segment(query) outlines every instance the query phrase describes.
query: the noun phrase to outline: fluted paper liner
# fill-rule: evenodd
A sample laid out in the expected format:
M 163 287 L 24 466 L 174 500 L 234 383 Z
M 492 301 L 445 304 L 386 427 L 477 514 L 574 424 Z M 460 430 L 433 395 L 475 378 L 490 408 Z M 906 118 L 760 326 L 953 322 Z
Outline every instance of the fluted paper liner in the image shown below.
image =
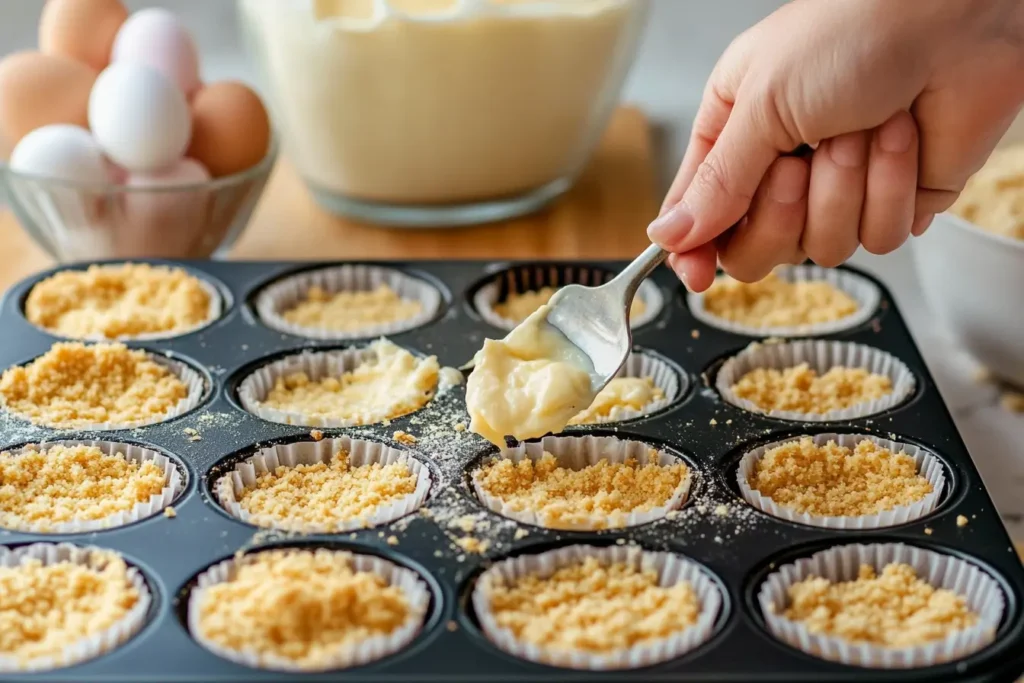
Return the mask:
M 94 659 L 117 648 L 140 631 L 145 624 L 152 600 L 150 591 L 141 572 L 129 564 L 127 570 L 127 578 L 138 593 L 138 601 L 119 621 L 103 631 L 68 644 L 57 657 L 41 657 L 23 662 L 16 658 L 0 654 L 0 671 L 5 673 L 53 670 Z M 80 546 L 67 543 L 36 543 L 31 545 L 14 548 L 0 546 L 0 566 L 17 567 L 32 559 L 38 560 L 45 566 L 65 562 L 97 568 L 102 568 L 105 564 L 94 561 L 93 553 L 118 554 L 110 550 L 93 546 Z
M 640 378 L 650 377 L 655 385 L 664 392 L 664 398 L 652 401 L 638 410 L 629 407 L 619 406 L 614 407 L 608 416 L 600 416 L 597 421 L 571 426 L 580 427 L 596 424 L 607 424 L 635 419 L 658 412 L 675 401 L 688 390 L 688 378 L 676 370 L 670 362 L 643 350 L 633 350 L 615 377 Z
M 204 647 L 220 657 L 251 667 L 292 672 L 341 669 L 368 663 L 400 651 L 420 633 L 430 602 L 430 593 L 425 583 L 416 572 L 379 557 L 342 551 L 332 551 L 348 555 L 355 571 L 370 572 L 386 579 L 390 585 L 399 587 L 407 600 L 409 613 L 405 622 L 389 635 L 371 637 L 361 642 L 340 648 L 320 667 L 315 668 L 301 666 L 294 661 L 272 654 L 249 650 L 236 650 L 227 648 L 204 638 L 200 627 L 199 606 L 206 589 L 214 585 L 233 580 L 239 565 L 256 556 L 258 552 L 223 561 L 211 567 L 199 575 L 188 600 L 188 628 L 192 637 Z M 293 549 L 315 551 L 314 547 Z
M 783 343 L 753 344 L 724 362 L 717 374 L 715 386 L 724 401 L 748 411 L 784 420 L 807 422 L 826 422 L 850 420 L 878 414 L 900 405 L 914 392 L 916 381 L 914 375 L 906 365 L 894 356 L 879 349 L 856 343 L 822 340 L 798 340 Z M 782 370 L 796 366 L 805 362 L 821 376 L 834 367 L 862 368 L 870 373 L 889 376 L 892 386 L 891 393 L 878 399 L 857 404 L 848 408 L 819 414 L 794 411 L 766 410 L 749 400 L 736 397 L 731 387 L 747 373 L 758 368 Z
M 536 291 L 546 286 L 557 287 L 573 284 L 588 286 L 598 286 L 611 278 L 607 271 L 576 264 L 570 268 L 537 264 L 515 266 L 493 276 L 493 280 L 480 287 L 473 296 L 473 307 L 485 321 L 499 329 L 512 330 L 519 322 L 500 315 L 493 309 L 502 295 L 502 283 L 507 284 L 509 296 L 530 291 Z M 630 325 L 635 329 L 647 324 L 657 318 L 664 306 L 664 297 L 659 287 L 652 280 L 643 280 L 635 295 L 645 303 L 645 311 L 631 318 Z M 511 277 L 513 271 L 523 277 Z
M 524 554 L 495 563 L 477 579 L 472 595 L 473 608 L 487 638 L 505 652 L 538 663 L 589 670 L 629 669 L 647 666 L 679 657 L 706 642 L 713 633 L 724 600 L 717 585 L 706 569 L 674 553 L 648 551 L 629 546 L 598 547 L 586 545 L 573 545 L 534 555 Z M 666 587 L 685 582 L 690 584 L 700 604 L 700 610 L 695 624 L 666 638 L 602 654 L 573 650 L 555 649 L 521 641 L 511 631 L 500 626 L 490 608 L 490 592 L 503 581 L 509 582 L 530 574 L 549 576 L 560 568 L 580 563 L 592 556 L 602 564 L 624 563 L 642 569 L 653 569 L 658 572 L 660 586 Z
M 198 406 L 205 394 L 206 384 L 203 375 L 184 362 L 156 353 L 144 350 L 150 360 L 164 367 L 177 377 L 187 387 L 187 395 L 166 413 L 150 419 L 124 423 L 113 422 L 99 423 L 71 426 L 60 426 L 41 421 L 35 423 L 61 431 L 108 431 L 137 428 L 162 423 L 183 415 Z M 1 409 L 12 415 L 31 422 L 31 418 L 11 409 L 4 405 Z
M 33 324 L 37 328 L 50 335 L 64 339 L 97 342 L 118 342 L 164 340 L 173 338 L 199 331 L 216 321 L 221 317 L 225 305 L 219 289 L 203 275 L 186 270 L 188 275 L 196 279 L 201 287 L 209 296 L 209 302 L 206 316 L 203 321 L 189 327 L 170 331 L 121 335 L 114 337 L 108 337 L 98 334 L 94 334 L 82 336 L 70 336 L 63 334 L 58 331 Z M 115 263 L 106 265 L 120 265 Z M 133 263 L 131 260 L 124 263 Z
M 912 504 L 895 507 L 872 515 L 850 516 L 828 516 L 801 512 L 780 503 L 752 488 L 749 482 L 755 467 L 767 451 L 784 444 L 798 442 L 802 437 L 796 437 L 771 443 L 747 452 L 740 460 L 737 471 L 737 481 L 741 494 L 745 501 L 757 509 L 777 518 L 818 527 L 849 530 L 857 530 L 890 527 L 919 519 L 932 512 L 942 500 L 945 487 L 945 471 L 940 459 L 925 449 L 914 445 L 861 434 L 840 434 L 830 433 L 810 436 L 816 446 L 823 446 L 832 440 L 840 446 L 853 450 L 861 441 L 869 441 L 896 454 L 901 453 L 914 459 L 917 473 L 925 478 L 932 486 L 932 492 Z
M 261 404 L 278 379 L 294 373 L 304 372 L 314 382 L 329 376 L 337 377 L 376 357 L 372 345 L 363 347 L 328 351 L 303 351 L 263 365 L 251 373 L 239 384 L 237 392 L 238 399 L 245 410 L 266 420 L 279 423 L 304 426 L 330 428 L 357 426 L 382 423 L 385 418 L 365 423 L 356 418 L 350 419 L 315 417 L 297 411 L 281 410 Z M 395 419 L 400 416 L 394 416 L 386 419 Z M 435 386 L 435 396 L 439 387 Z
M 138 503 L 129 510 L 121 511 L 107 517 L 95 520 L 79 520 L 49 524 L 39 523 L 5 528 L 26 532 L 43 533 L 79 533 L 120 527 L 156 515 L 172 503 L 182 491 L 185 483 L 181 472 L 173 459 L 157 451 L 132 444 L 108 441 L 82 440 L 63 440 L 23 446 L 10 452 L 16 457 L 30 450 L 45 451 L 56 445 L 71 447 L 79 446 L 96 447 L 109 456 L 123 454 L 127 460 L 143 463 L 152 461 L 164 471 L 164 486 L 159 494 L 154 494 L 146 501 Z
M 855 666 L 892 669 L 925 667 L 966 657 L 993 642 L 1004 612 L 1005 598 L 996 580 L 983 570 L 966 560 L 900 543 L 854 544 L 835 547 L 783 566 L 767 577 L 758 592 L 758 601 L 768 629 L 776 638 L 811 655 L 827 660 Z M 861 564 L 872 566 L 878 573 L 890 563 L 904 563 L 914 568 L 919 578 L 937 588 L 948 589 L 965 598 L 967 607 L 979 617 L 974 626 L 951 633 L 941 640 L 915 646 L 898 648 L 849 641 L 835 636 L 811 633 L 804 625 L 782 616 L 789 603 L 787 588 L 811 576 L 818 576 L 833 582 L 856 580 Z
M 217 479 L 214 489 L 218 502 L 233 516 L 244 522 L 258 526 L 307 533 L 337 533 L 387 524 L 420 508 L 429 494 L 431 480 L 429 468 L 403 450 L 380 443 L 342 436 L 337 438 L 276 445 L 264 448 L 235 466 L 233 470 Z M 297 520 L 292 522 L 246 511 L 237 500 L 237 493 L 246 488 L 253 488 L 259 475 L 274 471 L 279 467 L 292 468 L 301 464 L 310 465 L 322 462 L 328 465 L 338 451 L 348 452 L 349 466 L 353 468 L 379 462 L 382 466 L 400 462 L 405 463 L 417 480 L 415 491 L 396 500 L 380 505 L 370 514 L 364 517 L 348 519 L 334 525 L 305 523 Z
M 713 314 L 705 308 L 705 293 L 688 293 L 687 300 L 690 311 L 697 320 L 710 326 L 737 334 L 756 337 L 785 337 L 832 334 L 855 328 L 867 322 L 877 310 L 881 297 L 880 289 L 869 279 L 852 271 L 826 268 L 812 265 L 792 265 L 778 267 L 774 272 L 781 280 L 791 283 L 822 281 L 829 284 L 850 296 L 857 303 L 857 311 L 839 320 L 790 326 L 767 326 L 759 327 L 731 321 Z
M 627 513 L 607 514 L 594 514 L 589 521 L 575 526 L 557 528 L 581 531 L 608 528 L 630 527 L 648 523 L 664 518 L 670 511 L 680 509 L 686 503 L 693 478 L 692 467 L 681 458 L 666 451 L 657 450 L 642 442 L 602 436 L 585 435 L 581 436 L 548 436 L 537 442 L 528 442 L 511 449 L 503 450 L 499 458 L 505 458 L 517 463 L 525 459 L 539 461 L 546 451 L 555 457 L 559 466 L 579 470 L 602 461 L 621 463 L 632 457 L 642 466 L 654 462 L 663 467 L 681 463 L 687 467 L 687 473 L 671 496 L 663 505 Z M 505 517 L 523 523 L 552 529 L 538 512 L 529 509 L 515 510 L 503 500 L 486 492 L 479 482 L 480 468 L 471 473 L 474 492 L 485 507 Z
M 433 319 L 442 305 L 442 295 L 436 287 L 425 280 L 393 268 L 359 264 L 347 264 L 288 275 L 264 288 L 256 297 L 255 308 L 261 320 L 270 328 L 293 335 L 315 339 L 332 340 L 359 339 L 394 334 L 422 326 Z M 402 299 L 419 301 L 422 309 L 413 316 L 403 320 L 384 323 L 373 323 L 355 330 L 338 330 L 322 327 L 309 327 L 288 322 L 282 314 L 301 302 L 311 287 L 317 286 L 329 293 L 371 291 L 385 284 Z

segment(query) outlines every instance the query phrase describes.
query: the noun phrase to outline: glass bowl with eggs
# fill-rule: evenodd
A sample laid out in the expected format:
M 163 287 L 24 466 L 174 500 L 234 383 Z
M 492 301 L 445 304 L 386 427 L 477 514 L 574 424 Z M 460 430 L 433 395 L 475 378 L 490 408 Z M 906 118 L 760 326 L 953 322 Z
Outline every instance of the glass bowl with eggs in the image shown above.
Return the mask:
M 198 56 L 192 37 L 173 13 L 156 7 L 129 14 L 119 0 L 49 0 L 40 19 L 39 49 L 11 54 L 0 61 L 0 193 L 29 235 L 58 261 L 111 258 L 200 258 L 223 255 L 247 225 L 276 159 L 277 147 L 267 113 L 259 96 L 244 84 L 229 81 L 202 83 Z

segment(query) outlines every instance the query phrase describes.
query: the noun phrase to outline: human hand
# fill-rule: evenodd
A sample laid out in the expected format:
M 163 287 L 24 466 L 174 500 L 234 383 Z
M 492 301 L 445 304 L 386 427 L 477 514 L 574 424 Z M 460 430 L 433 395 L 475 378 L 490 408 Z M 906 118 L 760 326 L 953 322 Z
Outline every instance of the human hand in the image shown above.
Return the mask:
M 724 53 L 709 79 L 682 164 L 662 207 L 662 215 L 647 228 L 650 239 L 670 252 L 669 264 L 691 290 L 702 291 L 712 284 L 717 259 L 727 273 L 742 281 L 759 281 L 777 265 L 809 259 L 828 268 L 844 262 L 862 245 L 873 254 L 888 253 L 927 228 L 934 215 L 950 207 L 969 177 L 982 165 L 1024 102 L 1024 4 L 1016 0 L 945 0 L 941 2 L 897 2 L 889 0 L 794 0 L 737 38 Z M 816 147 L 809 157 L 783 156 L 803 143 Z

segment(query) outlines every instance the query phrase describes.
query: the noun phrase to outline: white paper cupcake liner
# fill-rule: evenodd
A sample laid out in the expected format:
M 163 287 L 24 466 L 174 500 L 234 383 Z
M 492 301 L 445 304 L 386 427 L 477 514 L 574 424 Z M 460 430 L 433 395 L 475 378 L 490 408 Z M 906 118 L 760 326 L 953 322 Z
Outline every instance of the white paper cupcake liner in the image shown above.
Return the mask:
M 650 377 L 655 385 L 664 392 L 664 398 L 652 401 L 638 410 L 621 406 L 615 406 L 608 416 L 599 416 L 596 422 L 571 425 L 576 428 L 596 424 L 607 424 L 635 419 L 658 412 L 675 401 L 688 390 L 688 378 L 676 370 L 672 364 L 661 358 L 642 350 L 636 350 L 631 352 L 615 377 L 640 378 Z
M 132 429 L 167 422 L 192 410 L 200 404 L 204 397 L 206 389 L 206 383 L 202 374 L 184 362 L 145 350 L 150 360 L 164 367 L 177 377 L 186 386 L 187 395 L 163 415 L 155 416 L 151 419 L 121 423 L 117 422 L 93 423 L 71 426 L 54 425 L 40 420 L 37 424 L 64 432 L 77 431 L 110 431 L 124 429 Z M 12 415 L 31 422 L 31 418 L 7 407 L 3 409 Z
M 477 290 L 472 299 L 475 309 L 486 322 L 500 329 L 513 330 L 519 322 L 502 316 L 493 307 L 508 295 L 538 290 L 545 286 L 560 287 L 571 284 L 580 284 L 586 286 L 597 286 L 609 280 L 611 275 L 606 271 L 582 265 L 564 266 L 536 264 L 517 266 L 501 272 Z M 635 329 L 647 324 L 657 318 L 664 306 L 664 297 L 659 287 L 652 280 L 643 280 L 635 295 L 645 303 L 644 312 L 631 318 L 630 325 Z
M 804 422 L 827 422 L 851 420 L 884 412 L 901 404 L 913 393 L 916 383 L 914 375 L 906 365 L 894 356 L 879 349 L 856 343 L 821 340 L 799 340 L 774 344 L 752 344 L 736 355 L 725 361 L 718 372 L 715 384 L 716 389 L 725 401 L 747 411 L 785 420 Z M 749 400 L 736 397 L 731 387 L 747 373 L 758 368 L 783 370 L 805 362 L 820 375 L 835 367 L 862 368 L 870 373 L 889 376 L 892 386 L 891 393 L 878 399 L 861 403 L 845 409 L 829 411 L 821 414 L 776 410 L 765 410 Z
M 107 455 L 123 454 L 127 460 L 140 463 L 153 462 L 164 471 L 164 486 L 160 493 L 152 495 L 147 501 L 138 503 L 129 510 L 121 511 L 107 517 L 95 520 L 79 520 L 49 524 L 32 524 L 21 526 L 2 526 L 5 528 L 20 531 L 47 534 L 80 533 L 124 526 L 155 515 L 171 504 L 183 490 L 185 483 L 181 471 L 171 458 L 157 451 L 134 445 L 118 442 L 90 440 L 60 440 L 38 444 L 27 445 L 10 452 L 16 457 L 31 449 L 45 451 L 56 445 L 71 447 L 79 446 L 96 447 Z
M 56 657 L 41 657 L 23 662 L 15 658 L 0 654 L 0 671 L 5 673 L 52 670 L 91 660 L 115 649 L 140 631 L 145 624 L 152 599 L 151 594 L 143 576 L 139 570 L 129 564 L 127 571 L 127 577 L 139 596 L 135 605 L 116 623 L 103 631 L 69 644 Z M 94 557 L 93 553 L 105 553 L 109 555 L 112 551 L 93 546 L 79 546 L 66 543 L 37 543 L 15 548 L 0 546 L 0 566 L 17 567 L 32 559 L 38 560 L 45 566 L 65 562 L 102 569 L 105 563 L 97 564 L 99 555 Z
M 778 518 L 807 525 L 834 529 L 857 530 L 890 527 L 919 519 L 932 512 L 942 500 L 945 488 L 945 469 L 940 459 L 925 449 L 914 445 L 861 434 L 840 434 L 831 433 L 812 435 L 815 446 L 823 446 L 832 440 L 840 446 L 853 450 L 861 441 L 869 441 L 894 453 L 902 453 L 914 459 L 917 471 L 932 485 L 932 492 L 910 505 L 899 506 L 872 515 L 852 516 L 828 516 L 800 512 L 781 504 L 753 489 L 749 483 L 755 467 L 768 450 L 785 444 L 799 441 L 803 437 L 796 437 L 771 443 L 747 452 L 740 460 L 736 477 L 741 494 L 745 501 L 757 509 Z
M 962 658 L 983 648 L 993 641 L 1003 616 L 1005 599 L 997 581 L 983 570 L 967 561 L 947 555 L 899 543 L 854 544 L 835 547 L 783 566 L 767 577 L 758 592 L 758 601 L 769 631 L 778 639 L 811 655 L 827 660 L 855 666 L 891 669 L 925 667 Z M 860 565 L 871 565 L 878 573 L 890 563 L 904 563 L 914 568 L 919 578 L 937 588 L 948 589 L 965 598 L 967 607 L 978 616 L 978 622 L 973 626 L 950 634 L 941 640 L 911 647 L 897 648 L 848 641 L 839 637 L 811 633 L 804 625 L 782 616 L 789 603 L 787 588 L 811 576 L 818 576 L 833 582 L 856 580 Z
M 724 600 L 715 580 L 701 567 L 677 554 L 642 550 L 636 547 L 620 546 L 599 547 L 584 545 L 573 545 L 534 555 L 521 555 L 495 563 L 477 578 L 472 595 L 473 608 L 486 637 L 499 648 L 512 655 L 543 664 L 589 670 L 600 670 L 638 668 L 677 658 L 706 642 L 713 633 Z M 659 574 L 659 585 L 665 587 L 688 581 L 699 601 L 701 609 L 696 624 L 671 636 L 641 645 L 600 654 L 576 650 L 555 649 L 521 641 L 510 631 L 500 626 L 490 608 L 490 594 L 497 586 L 530 574 L 549 576 L 560 568 L 583 562 L 587 557 L 594 557 L 602 564 L 624 563 L 641 569 L 654 569 Z
M 260 449 L 256 454 L 237 464 L 232 471 L 218 478 L 214 486 L 214 491 L 218 501 L 231 515 L 242 521 L 258 526 L 307 533 L 336 533 L 382 525 L 396 520 L 420 508 L 428 496 L 431 484 L 430 469 L 406 452 L 384 444 L 342 436 L 337 438 L 277 445 Z M 348 519 L 335 524 L 314 524 L 297 521 L 291 522 L 266 515 L 253 514 L 245 510 L 237 500 L 237 492 L 255 486 L 257 476 L 274 471 L 279 467 L 293 468 L 298 465 L 329 464 L 338 451 L 347 451 L 350 466 L 354 468 L 374 463 L 385 465 L 403 462 L 417 479 L 415 491 L 399 499 L 381 505 L 366 517 Z
M 688 293 L 687 300 L 690 311 L 698 321 L 713 327 L 737 334 L 756 337 L 784 337 L 831 334 L 855 328 L 867 322 L 877 310 L 881 297 L 880 289 L 867 278 L 854 272 L 840 269 L 830 269 L 812 265 L 792 265 L 776 268 L 775 273 L 781 280 L 792 283 L 822 281 L 849 295 L 857 304 L 857 310 L 850 315 L 835 321 L 789 326 L 766 326 L 760 327 L 734 322 L 713 314 L 705 308 L 705 293 Z
M 273 408 L 261 404 L 279 378 L 296 373 L 303 372 L 314 382 L 329 376 L 337 377 L 374 358 L 375 354 L 372 346 L 326 351 L 305 351 L 265 364 L 254 371 L 239 384 L 237 394 L 239 401 L 245 410 L 266 420 L 279 423 L 304 426 L 330 428 L 346 427 L 368 424 L 357 419 L 346 419 L 311 416 L 300 412 Z M 372 424 L 382 423 L 382 418 Z
M 424 325 L 435 317 L 442 304 L 442 296 L 438 289 L 426 281 L 393 268 L 360 264 L 348 264 L 304 272 L 287 276 L 264 288 L 256 297 L 255 307 L 260 319 L 270 328 L 293 335 L 316 339 L 339 340 L 366 338 L 399 333 Z M 421 309 L 416 315 L 400 321 L 370 324 L 355 330 L 338 330 L 304 326 L 288 322 L 281 314 L 301 302 L 311 287 L 317 286 L 329 293 L 371 291 L 385 284 L 402 299 L 420 301 Z
M 170 331 L 108 337 L 98 334 L 94 334 L 77 337 L 72 337 L 62 334 L 57 331 L 33 324 L 33 326 L 49 335 L 59 338 L 78 341 L 111 342 L 165 340 L 196 332 L 206 327 L 219 319 L 225 306 L 223 298 L 218 288 L 202 275 L 188 271 L 188 275 L 195 278 L 201 287 L 209 296 L 209 304 L 206 318 L 199 323 L 186 328 Z
M 411 642 L 420 633 L 430 602 L 430 592 L 425 583 L 416 572 L 379 557 L 335 550 L 350 557 L 353 568 L 360 572 L 370 572 L 386 579 L 390 585 L 399 587 L 407 600 L 409 613 L 404 624 L 387 636 L 374 636 L 360 643 L 340 648 L 317 668 L 303 666 L 289 659 L 272 654 L 249 650 L 237 650 L 226 648 L 203 637 L 199 617 L 199 606 L 207 587 L 235 579 L 238 565 L 259 553 L 254 553 L 223 561 L 209 568 L 197 577 L 197 582 L 190 595 L 188 605 L 188 629 L 193 638 L 204 647 L 218 656 L 250 667 L 293 672 L 341 669 L 368 663 L 398 652 Z
M 632 457 L 642 466 L 655 462 L 662 467 L 683 463 L 689 472 L 664 505 L 646 510 L 614 515 L 595 514 L 591 520 L 568 528 L 577 531 L 638 526 L 664 518 L 671 511 L 681 508 L 686 503 L 693 479 L 692 467 L 680 458 L 666 451 L 656 451 L 652 458 L 651 446 L 641 442 L 602 436 L 585 435 L 581 436 L 548 436 L 537 442 L 524 443 L 514 448 L 502 451 L 501 457 L 517 463 L 525 459 L 539 461 L 546 451 L 555 457 L 559 466 L 575 470 L 579 470 L 605 460 L 611 463 L 621 463 Z M 532 510 L 515 510 L 501 499 L 486 492 L 479 484 L 479 467 L 472 475 L 473 488 L 478 498 L 484 506 L 502 516 L 523 523 L 548 528 L 541 515 Z

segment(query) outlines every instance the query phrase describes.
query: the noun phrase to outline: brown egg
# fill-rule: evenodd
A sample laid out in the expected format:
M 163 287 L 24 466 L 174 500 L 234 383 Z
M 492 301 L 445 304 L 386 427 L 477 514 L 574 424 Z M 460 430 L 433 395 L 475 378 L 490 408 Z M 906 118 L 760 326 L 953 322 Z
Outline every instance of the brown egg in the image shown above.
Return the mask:
M 213 177 L 220 177 L 246 170 L 261 161 L 267 153 L 271 134 L 269 117 L 258 95 L 245 85 L 235 82 L 219 82 L 203 86 L 194 96 L 191 103 L 192 117 L 192 140 L 185 155 L 202 163 L 210 172 Z
M 22 52 L 12 54 L 0 60 L 0 155 L 6 159 L 17 142 L 29 132 L 44 125 L 59 123 L 73 124 L 88 128 L 87 113 L 89 94 L 97 75 L 96 71 L 82 63 L 65 57 L 46 55 L 36 52 Z
M 129 14 L 119 0 L 48 0 L 42 12 L 39 28 L 39 48 L 44 54 L 58 55 L 78 60 L 99 71 L 108 66 L 115 37 L 119 29 Z

